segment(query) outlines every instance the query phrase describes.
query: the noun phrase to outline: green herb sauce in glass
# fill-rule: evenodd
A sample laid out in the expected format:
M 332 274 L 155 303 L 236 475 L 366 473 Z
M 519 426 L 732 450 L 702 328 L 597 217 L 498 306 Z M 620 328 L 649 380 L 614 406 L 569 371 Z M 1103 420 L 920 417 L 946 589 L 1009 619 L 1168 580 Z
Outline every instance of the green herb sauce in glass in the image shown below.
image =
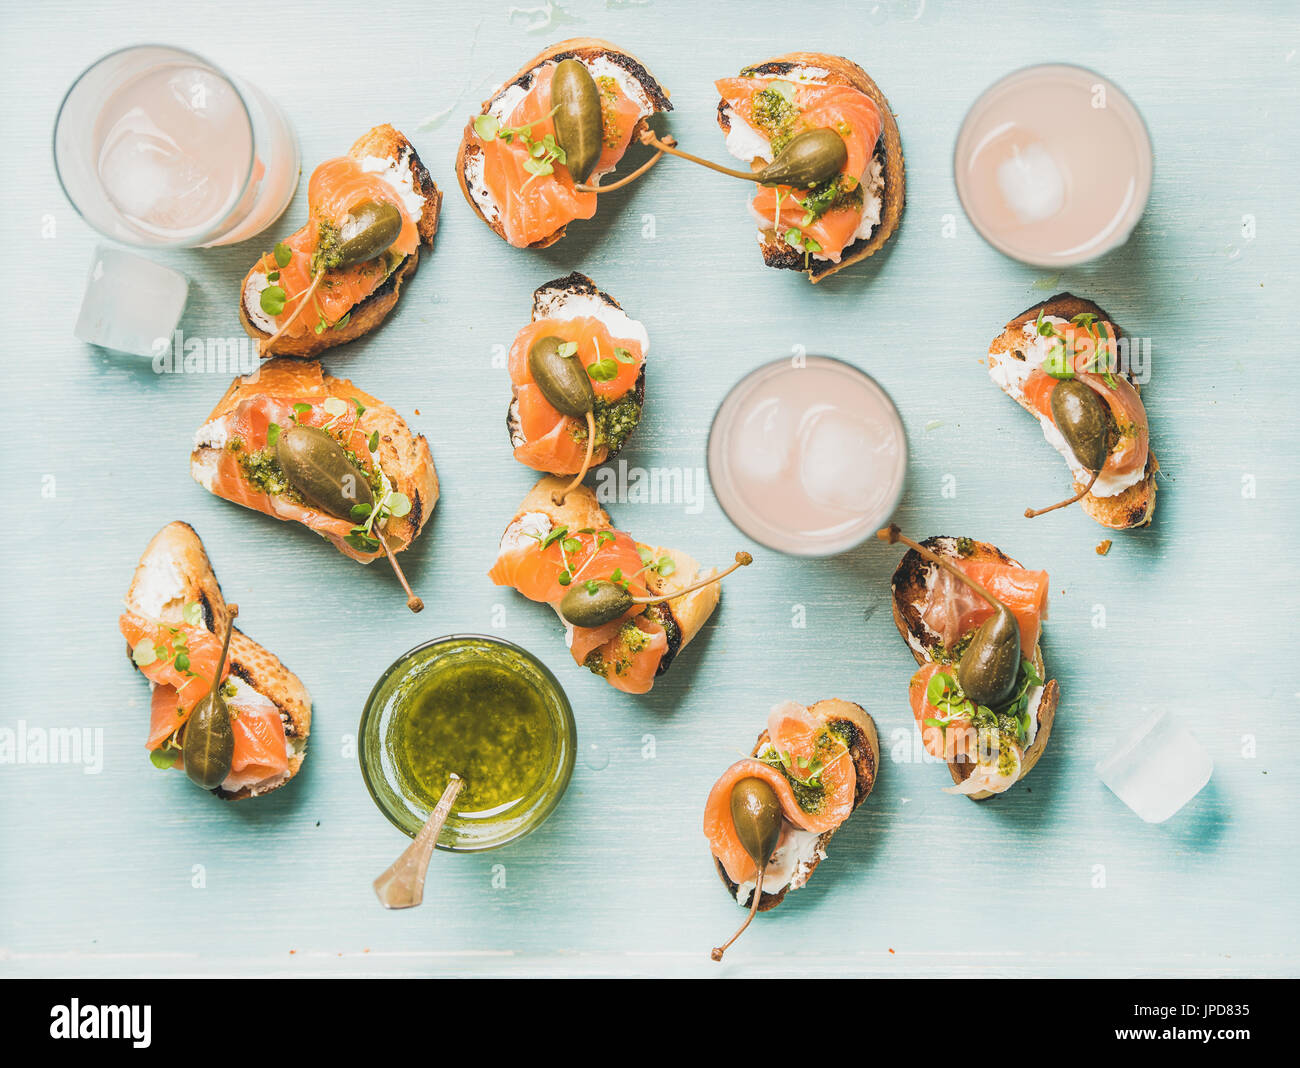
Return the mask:
M 484 817 L 504 812 L 536 793 L 551 766 L 557 742 L 555 727 L 544 696 L 517 672 L 483 658 L 438 667 L 404 697 L 402 710 L 395 718 L 390 746 L 404 784 L 416 800 L 433 807 L 454 771 L 466 781 L 453 810 L 457 815 Z

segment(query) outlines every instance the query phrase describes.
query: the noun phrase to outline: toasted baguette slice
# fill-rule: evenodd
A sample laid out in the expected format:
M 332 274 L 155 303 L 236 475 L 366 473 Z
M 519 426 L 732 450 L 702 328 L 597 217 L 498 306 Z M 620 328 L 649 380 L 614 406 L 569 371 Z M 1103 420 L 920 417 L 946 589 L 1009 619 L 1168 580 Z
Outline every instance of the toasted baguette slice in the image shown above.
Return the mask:
M 940 637 L 930 630 L 921 618 L 929 589 L 937 566 L 925 560 L 913 550 L 909 550 L 900 561 L 891 581 L 893 616 L 896 625 L 918 665 L 935 662 Z M 1045 680 L 1036 708 L 1030 703 L 1038 722 L 1036 737 L 1024 753 L 1018 780 L 1023 779 L 1039 760 L 1049 740 L 1059 699 L 1059 688 L 1056 680 L 1048 679 L 1040 643 L 1035 646 L 1032 660 L 1039 677 Z M 955 559 L 989 560 L 1021 567 L 1019 563 L 988 543 L 973 541 L 971 550 L 964 558 L 957 550 L 958 538 L 937 535 L 921 543 L 937 554 Z M 971 773 L 973 766 L 968 763 L 953 761 L 948 766 L 954 784 L 960 785 Z M 982 800 L 994 795 L 987 790 L 967 795 L 973 800 Z
M 857 779 L 854 801 L 854 811 L 874 789 L 880 763 L 878 735 L 872 717 L 860 706 L 836 699 L 824 699 L 809 707 L 814 713 L 825 712 L 828 716 L 828 724 L 837 724 L 851 736 L 849 748 Z M 797 885 L 793 880 L 774 893 L 762 892 L 758 911 L 767 911 L 779 905 L 790 890 L 804 886 L 826 855 L 829 843 L 838 828 L 832 828 L 819 836 L 813 853 L 804 866 Z M 730 896 L 746 907 L 752 905 L 752 889 L 742 902 L 737 896 L 741 887 L 730 879 L 721 861 L 715 856 L 715 867 Z M 855 708 L 865 716 L 869 729 L 865 731 L 859 730 L 856 724 L 844 714 L 836 715 L 838 705 Z M 750 755 L 756 757 L 771 738 L 766 728 L 758 737 Z
M 182 622 L 184 605 L 196 602 L 201 608 L 203 625 L 216 635 L 224 635 L 231 614 L 204 548 L 196 532 L 185 522 L 175 521 L 162 528 L 148 544 L 136 568 L 125 599 L 128 609 L 170 625 Z M 294 778 L 303 764 L 311 723 L 311 698 L 302 682 L 272 654 L 237 628 L 232 633 L 229 659 L 231 674 L 277 707 L 284 727 L 288 752 L 288 770 L 282 777 L 229 792 L 219 788 L 212 792 L 229 801 L 264 795 Z
M 267 346 L 276 326 L 260 309 L 260 295 L 266 284 L 265 275 L 255 264 L 241 283 L 239 303 L 240 320 L 248 335 L 257 341 L 262 357 L 277 356 L 311 357 L 365 335 L 377 327 L 395 307 L 403 287 L 416 272 L 421 253 L 418 246 L 376 290 L 352 309 L 347 323 L 340 327 L 294 337 L 282 336 Z M 400 167 L 409 168 L 412 188 L 423 198 L 423 209 L 417 223 L 421 246 L 432 248 L 437 227 L 442 195 L 407 138 L 393 127 L 386 124 L 371 129 L 351 146 L 349 155 L 360 160 L 369 157 L 392 160 Z
M 886 243 L 899 224 L 905 203 L 905 170 L 900 136 L 895 117 L 884 94 L 862 68 L 846 58 L 823 53 L 793 52 L 744 69 L 758 76 L 783 76 L 804 67 L 827 72 L 818 79 L 832 85 L 847 85 L 869 96 L 880 110 L 883 126 L 874 154 L 882 161 L 883 188 L 880 223 L 866 236 L 845 247 L 838 263 L 809 257 L 806 268 L 804 253 L 791 247 L 771 228 L 760 231 L 760 246 L 766 266 L 804 272 L 814 284 L 847 267 L 871 256 Z M 720 101 L 717 108 L 717 123 L 724 132 L 730 132 L 730 119 L 725 101 Z
M 590 316 L 604 320 L 613 335 L 635 337 L 642 342 L 643 355 L 648 359 L 649 349 L 648 336 L 643 325 L 627 316 L 617 301 L 610 295 L 598 289 L 590 278 L 578 272 L 573 272 L 569 276 L 546 283 L 534 292 L 531 320 L 552 319 L 562 320 L 582 316 Z M 508 403 L 506 423 L 512 449 L 524 444 L 528 440 L 522 429 L 517 398 Z M 637 407 L 644 408 L 646 362 L 643 361 L 633 392 Z M 609 451 L 602 463 L 607 463 L 618 455 L 621 448 Z M 551 473 L 575 475 L 577 470 L 569 472 L 557 471 Z
M 264 395 L 321 403 L 329 396 L 362 404 L 366 409 L 359 423 L 361 431 L 378 434 L 377 463 L 394 487 L 411 501 L 411 510 L 404 518 L 390 518 L 383 530 L 392 552 L 402 552 L 420 534 L 439 497 L 439 483 L 426 438 L 413 433 L 396 410 L 353 385 L 350 381 L 325 374 L 319 361 L 279 359 L 268 361 L 251 374 L 236 378 L 197 432 L 191 458 L 191 476 L 211 492 L 251 508 L 255 505 L 220 492 L 215 480 L 228 435 L 226 419 L 244 400 Z M 332 530 L 318 529 L 319 533 L 349 557 L 366 564 L 384 555 L 382 549 L 372 553 L 361 552 L 345 544 Z M 280 519 L 296 518 L 291 515 L 274 515 Z
M 682 596 L 674 597 L 672 592 L 712 573 L 683 551 L 638 542 L 638 547 L 649 549 L 656 559 L 668 554 L 677 566 L 667 579 L 656 572 L 646 575 L 646 583 L 652 595 L 664 595 L 665 602 L 648 607 L 667 634 L 668 648 L 658 665 L 656 676 L 662 675 L 673 661 L 701 630 L 720 600 L 720 583 L 715 583 Z M 529 517 L 545 516 L 552 529 L 563 525 L 572 530 L 615 528 L 611 518 L 597 501 L 595 493 L 589 486 L 582 485 L 568 492 L 563 505 L 554 505 L 552 495 L 565 488 L 571 480 L 553 476 L 546 476 L 539 480 L 524 498 L 516 515 L 503 533 L 503 542 Z
M 483 102 L 480 115 L 493 114 L 503 122 L 507 122 L 514 105 L 510 98 L 520 90 L 526 91 L 532 84 L 535 71 L 547 63 L 573 58 L 590 67 L 601 61 L 618 68 L 627 79 L 627 84 L 637 86 L 643 101 L 642 115 L 633 131 L 631 144 L 635 145 L 651 114 L 673 110 L 666 91 L 638 58 L 601 39 L 583 37 L 565 40 L 549 47 L 531 60 L 499 87 Z M 476 141 L 473 125 L 474 116 L 467 122 L 456 160 L 457 177 L 464 196 L 477 215 L 504 241 L 505 233 L 498 208 L 483 180 L 483 153 Z M 566 224 L 527 247 L 548 248 L 566 235 Z M 598 185 L 600 176 L 594 172 L 587 182 Z
M 1061 293 L 1028 309 L 1007 323 L 1003 332 L 991 342 L 988 354 L 988 365 L 990 373 L 1003 390 L 1042 424 L 1051 422 L 1033 408 L 1006 375 L 995 374 L 1002 363 L 1014 360 L 1024 361 L 1025 325 L 1035 322 L 1039 313 L 1068 320 L 1082 313 L 1090 313 L 1111 323 L 1119 337 L 1125 336 L 1122 328 L 1105 311 L 1092 301 Z M 1086 514 L 1105 527 L 1112 529 L 1128 529 L 1149 525 L 1153 518 L 1156 494 L 1156 477 L 1159 467 L 1153 448 L 1148 456 L 1142 479 L 1113 496 L 1096 496 L 1089 492 L 1079 502 Z M 1140 394 L 1140 388 L 1130 368 L 1121 362 L 1119 371 Z M 1073 492 L 1081 491 L 1086 483 L 1074 478 Z

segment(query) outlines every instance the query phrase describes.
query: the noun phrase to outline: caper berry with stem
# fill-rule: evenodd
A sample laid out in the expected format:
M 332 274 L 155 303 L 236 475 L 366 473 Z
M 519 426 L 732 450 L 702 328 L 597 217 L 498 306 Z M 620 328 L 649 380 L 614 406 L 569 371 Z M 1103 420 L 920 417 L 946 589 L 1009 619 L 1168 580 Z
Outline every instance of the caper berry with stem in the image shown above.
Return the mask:
M 720 573 L 698 581 L 684 588 L 655 596 L 635 597 L 623 586 L 607 579 L 594 579 L 574 584 L 566 593 L 559 603 L 559 614 L 571 625 L 586 628 L 597 628 L 622 617 L 636 605 L 657 603 L 676 598 L 717 582 L 738 568 L 752 563 L 752 556 L 746 552 L 738 552 L 732 565 Z
M 1097 392 L 1084 382 L 1075 378 L 1058 381 L 1051 391 L 1049 406 L 1053 422 L 1061 433 L 1079 463 L 1090 475 L 1088 482 L 1073 496 L 1042 509 L 1026 509 L 1025 516 L 1031 518 L 1075 503 L 1091 491 L 1105 463 L 1108 451 L 1110 422 L 1108 408 Z
M 374 494 L 368 482 L 349 458 L 340 442 L 324 429 L 296 423 L 280 432 L 275 445 L 275 454 L 289 484 L 312 506 L 334 518 L 365 522 L 376 506 Z M 407 596 L 407 603 L 412 612 L 420 612 L 424 606 L 422 600 L 413 593 L 403 571 L 378 525 L 383 517 L 377 517 L 370 530 L 387 557 Z
M 730 810 L 736 835 L 742 846 L 758 868 L 758 874 L 748 915 L 740 927 L 725 944 L 713 949 L 710 959 L 721 962 L 724 953 L 748 927 L 755 915 L 762 895 L 765 871 L 779 840 L 783 821 L 783 814 L 778 796 L 769 782 L 759 777 L 747 777 L 738 780 L 731 789 Z
M 230 710 L 221 692 L 222 678 L 238 608 L 231 605 L 225 637 L 209 691 L 195 706 L 185 724 L 182 745 L 184 769 L 189 779 L 204 790 L 216 789 L 229 776 L 233 760 L 234 734 Z

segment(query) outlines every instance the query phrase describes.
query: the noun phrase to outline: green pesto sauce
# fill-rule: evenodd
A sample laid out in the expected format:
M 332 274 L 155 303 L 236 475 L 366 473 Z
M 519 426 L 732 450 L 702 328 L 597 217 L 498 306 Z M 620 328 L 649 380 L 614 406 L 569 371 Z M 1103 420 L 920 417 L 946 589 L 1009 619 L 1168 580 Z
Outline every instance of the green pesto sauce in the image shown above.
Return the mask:
M 624 623 L 619 632 L 615 658 L 611 661 L 605 658 L 602 646 L 591 651 L 584 662 L 584 667 L 603 678 L 608 676 L 611 671 L 618 676 L 622 676 L 630 670 L 635 655 L 645 649 L 651 640 L 651 635 L 639 628 L 633 620 L 629 619 Z
M 840 175 L 810 190 L 801 203 L 805 211 L 811 218 L 805 225 L 810 225 L 828 212 L 846 207 L 861 208 L 864 196 L 861 184 L 848 175 Z
M 616 148 L 622 139 L 622 130 L 619 124 L 617 108 L 618 100 L 618 84 L 612 76 L 600 76 L 596 81 L 601 101 L 602 117 L 602 145 L 607 148 Z
M 634 393 L 630 392 L 621 399 L 613 403 L 597 399 L 593 411 L 596 430 L 595 447 L 607 446 L 611 455 L 620 451 L 639 423 L 642 409 L 635 399 Z M 585 424 L 574 424 L 571 435 L 576 442 L 585 443 L 587 431 Z
M 290 485 L 276 457 L 274 448 L 268 446 L 252 453 L 244 453 L 242 442 L 234 438 L 227 447 L 236 454 L 241 471 L 248 482 L 262 492 L 272 496 L 279 496 L 301 503 L 301 497 Z
M 432 809 L 455 771 L 466 781 L 453 809 L 454 813 L 485 816 L 513 808 L 536 793 L 553 761 L 557 740 L 544 696 L 516 672 L 485 659 L 440 666 L 407 695 L 394 720 L 391 748 L 403 786 L 414 799 Z
M 950 648 L 946 647 L 940 643 L 935 646 L 931 652 L 932 659 L 945 664 L 954 664 L 958 662 L 972 641 L 978 628 L 973 628 L 963 636 Z
M 788 100 L 776 89 L 770 87 L 755 92 L 752 97 L 752 115 L 759 128 L 768 136 L 774 156 L 779 154 L 793 136 L 794 128 L 801 114 L 800 110 L 795 104 Z

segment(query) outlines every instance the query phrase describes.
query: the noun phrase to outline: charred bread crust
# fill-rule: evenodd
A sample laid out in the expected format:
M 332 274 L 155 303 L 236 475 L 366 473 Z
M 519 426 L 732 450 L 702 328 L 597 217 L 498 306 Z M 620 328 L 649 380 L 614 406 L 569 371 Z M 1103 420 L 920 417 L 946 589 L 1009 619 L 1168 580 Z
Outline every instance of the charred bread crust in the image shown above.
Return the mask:
M 664 625 L 670 645 L 657 670 L 657 675 L 662 675 L 672 660 L 701 630 L 720 600 L 720 586 L 716 583 L 676 598 L 672 591 L 686 586 L 706 573 L 694 559 L 684 552 L 637 542 L 639 547 L 649 549 L 656 558 L 668 555 L 677 567 L 668 579 L 653 573 L 647 576 L 647 585 L 653 595 L 665 597 L 663 601 L 650 606 L 652 617 Z M 570 479 L 548 475 L 539 480 L 525 497 L 511 522 L 528 513 L 539 513 L 547 515 L 554 527 L 565 525 L 571 530 L 590 529 L 616 529 L 610 517 L 597 501 L 595 493 L 588 485 L 581 485 L 568 492 L 563 505 L 554 505 L 552 494 L 566 488 Z
M 480 111 L 467 122 L 456 158 L 456 173 L 462 193 L 478 217 L 501 238 L 506 239 L 502 222 L 488 219 L 470 191 L 466 176 L 470 163 L 482 152 L 475 141 L 473 119 L 487 113 L 498 98 L 512 86 L 530 87 L 536 70 L 547 62 L 576 58 L 584 61 L 603 57 L 625 70 L 642 86 L 656 113 L 672 111 L 668 93 L 638 58 L 601 39 L 583 37 L 567 39 L 551 46 L 537 55 L 498 88 L 482 103 Z M 537 249 L 549 247 L 565 236 L 567 223 L 546 237 L 528 246 Z M 637 123 L 632 136 L 633 144 L 647 123 L 644 118 Z
M 927 588 L 926 578 L 934 566 L 910 548 L 898 565 L 891 580 L 892 613 L 895 624 L 919 666 L 933 662 L 938 639 L 928 633 L 916 604 L 924 600 Z M 1023 779 L 1039 760 L 1049 740 L 1059 699 L 1059 686 L 1055 679 L 1048 679 L 1040 643 L 1035 646 L 1033 660 L 1036 669 L 1045 682 L 1037 711 L 1038 729 L 1034 741 L 1024 753 L 1019 779 Z M 970 552 L 962 556 L 957 550 L 958 539 L 950 536 L 934 536 L 922 542 L 924 546 L 938 554 L 953 558 L 1024 566 L 991 544 L 972 540 Z M 953 782 L 959 785 L 974 770 L 970 764 L 954 761 L 947 764 Z M 988 790 L 966 796 L 977 801 L 993 796 Z
M 366 408 L 358 425 L 365 432 L 379 434 L 378 463 L 396 490 L 405 494 L 411 502 L 410 512 L 405 517 L 389 519 L 384 528 L 386 540 L 394 553 L 403 551 L 422 531 L 439 498 L 439 483 L 427 440 L 423 435 L 414 434 L 403 418 L 390 406 L 355 386 L 350 380 L 336 378 L 325 373 L 319 361 L 304 362 L 292 359 L 278 358 L 267 361 L 250 374 L 236 378 L 205 421 L 210 422 L 227 414 L 245 399 L 268 393 L 317 396 L 321 400 L 333 396 L 358 401 Z M 193 450 L 191 456 L 192 468 L 210 447 Z M 370 560 L 383 556 L 381 551 Z
M 271 348 L 261 352 L 262 357 L 285 356 L 309 358 L 363 336 L 377 327 L 395 307 L 403 287 L 416 271 L 420 257 L 419 246 L 372 294 L 352 309 L 346 325 L 317 334 L 311 333 L 301 337 L 280 337 Z M 409 148 L 409 163 L 413 187 L 424 197 L 424 206 L 417 225 L 421 245 L 432 248 L 436 233 L 442 196 L 413 146 L 405 136 L 390 125 L 386 124 L 370 129 L 349 148 L 349 155 L 358 158 L 370 156 L 400 160 Z M 256 263 L 241 280 L 238 304 L 240 321 L 247 334 L 261 344 L 272 337 L 252 323 L 245 305 L 244 296 L 250 278 L 257 270 Z
M 852 243 L 844 250 L 838 263 L 810 259 L 808 267 L 804 266 L 804 255 L 790 247 L 772 231 L 765 231 L 761 248 L 765 263 L 769 267 L 804 272 L 814 284 L 848 266 L 870 257 L 884 245 L 898 227 L 905 203 L 905 168 L 900 135 L 894 114 L 883 92 L 861 67 L 846 58 L 820 53 L 798 52 L 784 55 L 744 69 L 745 73 L 779 77 L 799 67 L 814 66 L 828 70 L 830 83 L 849 85 L 870 97 L 879 109 L 882 119 L 882 131 L 873 155 L 882 161 L 883 188 L 881 220 L 868 236 Z M 724 101 L 720 101 L 717 108 L 717 124 L 725 132 L 731 128 Z
M 544 284 L 535 290 L 531 315 L 532 322 L 550 317 L 551 309 L 547 294 L 568 294 L 594 298 L 616 310 L 624 311 L 618 301 L 609 294 L 599 289 L 588 276 L 576 271 L 567 276 Z M 507 405 L 505 426 L 513 449 L 526 441 L 513 399 Z M 646 368 L 647 362 L 644 358 L 632 392 L 639 409 L 644 409 Z M 601 463 L 607 463 L 616 458 L 622 450 L 622 447 L 609 451 Z M 635 428 L 624 441 L 624 446 L 634 433 Z M 576 471 L 559 473 L 574 475 Z
M 1156 500 L 1158 463 L 1153 448 L 1149 452 L 1143 479 L 1114 496 L 1097 498 L 1090 493 L 1081 498 L 1080 504 L 1086 514 L 1105 527 L 1120 530 L 1147 526 L 1152 522 Z M 1068 320 L 1080 314 L 1090 313 L 1113 324 L 1118 339 L 1126 335 L 1118 323 L 1096 303 L 1065 292 L 1056 295 L 1028 309 L 1008 322 L 1003 331 L 990 345 L 989 359 L 994 363 L 1002 359 L 1025 359 L 1022 350 L 1024 324 L 1035 321 L 1040 312 L 1045 316 L 1055 316 Z M 1140 387 L 1127 360 L 1127 352 L 1120 354 L 1119 371 L 1140 395 Z M 1023 399 L 1012 397 L 1037 419 L 1038 415 Z M 1072 479 L 1073 492 L 1078 492 L 1085 484 Z
M 850 719 L 829 718 L 827 725 L 849 733 L 849 745 L 857 779 L 854 803 L 854 811 L 868 797 L 875 785 L 880 763 L 879 741 L 873 718 L 859 706 L 854 706 L 861 710 L 869 725 L 869 731 L 864 732 Z M 816 850 L 804 880 L 804 886 L 819 865 L 830 841 L 838 827 L 819 836 Z M 775 894 L 765 892 L 761 895 L 758 911 L 765 912 L 779 905 L 791 888 L 788 884 Z M 715 856 L 715 867 L 731 898 L 735 900 L 740 887 L 727 874 L 720 860 Z M 755 757 L 770 740 L 769 732 L 765 729 L 758 737 L 750 755 Z M 742 904 L 747 908 L 752 904 L 752 891 Z M 829 702 L 818 702 L 811 707 L 815 710 L 820 705 Z
M 176 583 L 172 594 L 162 604 L 158 612 L 141 612 L 171 624 L 180 623 L 185 603 L 197 603 L 202 607 L 204 627 L 216 635 L 223 635 L 230 620 L 230 608 L 224 598 L 202 541 L 190 525 L 176 520 L 160 530 L 148 544 L 138 563 L 125 599 L 129 608 L 140 612 L 143 587 L 151 564 L 164 561 L 170 564 L 171 577 Z M 273 654 L 236 628 L 232 630 L 229 657 L 230 671 L 273 703 L 281 713 L 287 740 L 299 743 L 290 752 L 286 776 L 279 782 L 254 793 L 251 785 L 235 792 L 211 791 L 224 800 L 238 800 L 271 792 L 295 777 L 302 765 L 311 724 L 311 698 L 303 683 Z

